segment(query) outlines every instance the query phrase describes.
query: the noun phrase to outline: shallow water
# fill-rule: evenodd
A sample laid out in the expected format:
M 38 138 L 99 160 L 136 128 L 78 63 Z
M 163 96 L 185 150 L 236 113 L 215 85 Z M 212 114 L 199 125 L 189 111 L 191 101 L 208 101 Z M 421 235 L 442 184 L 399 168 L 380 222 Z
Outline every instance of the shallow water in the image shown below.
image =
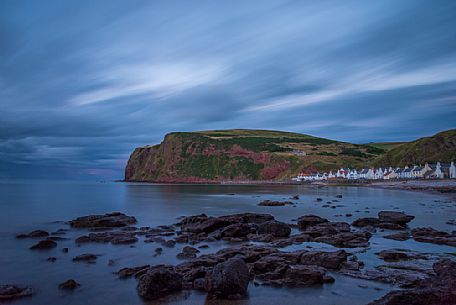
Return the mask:
M 57 248 L 47 251 L 32 251 L 28 249 L 36 240 L 27 239 L 15 240 L 16 233 L 41 229 L 52 231 L 68 227 L 62 222 L 84 215 L 120 211 L 138 218 L 138 226 L 154 226 L 175 223 L 178 216 L 204 213 L 211 215 L 221 215 L 243 212 L 272 213 L 278 220 L 289 222 L 304 214 L 314 214 L 336 221 L 352 221 L 360 217 L 375 216 L 382 210 L 393 210 L 404 211 L 417 217 L 408 225 L 412 227 L 427 226 L 449 231 L 456 229 L 444 222 L 456 218 L 456 203 L 443 196 L 405 191 L 374 189 L 363 187 L 331 187 L 313 188 L 305 186 L 278 186 L 178 185 L 163 185 L 112 183 L 83 183 L 31 181 L 18 182 L 0 182 L 0 284 L 12 283 L 30 285 L 37 293 L 32 297 L 15 300 L 14 304 L 200 304 L 205 303 L 205 293 L 187 292 L 156 302 L 144 302 L 138 298 L 135 289 L 136 279 L 120 280 L 112 273 L 122 268 L 145 264 L 180 263 L 176 256 L 184 245 L 177 244 L 175 248 L 165 248 L 161 256 L 153 257 L 154 249 L 160 245 L 153 243 L 144 243 L 142 238 L 134 245 L 87 244 L 77 247 L 73 239 L 84 234 L 86 230 L 73 230 L 64 235 L 69 240 L 59 241 Z M 383 295 L 393 288 L 389 285 L 333 274 L 337 282 L 319 287 L 288 289 L 249 285 L 249 300 L 215 304 L 331 304 L 364 304 Z M 382 238 L 393 231 L 377 232 L 372 238 L 370 250 L 356 255 L 369 267 L 384 263 L 373 254 L 383 249 L 402 248 L 428 253 L 444 253 L 455 252 L 456 248 L 416 242 L 412 240 L 401 242 Z M 258 207 L 258 202 L 265 199 L 278 200 L 288 199 L 295 194 L 301 195 L 296 206 L 272 207 Z M 82 253 L 100 254 L 96 264 L 74 263 L 71 258 Z M 58 290 L 57 285 L 71 277 L 83 285 L 71 293 Z M 333 250 L 331 246 L 314 243 L 307 243 L 302 245 L 288 247 L 283 250 L 295 250 L 306 246 Z M 203 249 L 202 253 L 211 253 L 231 244 L 219 242 L 210 244 L 210 249 Z M 337 209 L 322 208 L 326 201 L 339 200 Z M 58 257 L 55 263 L 45 261 L 50 256 Z M 66 255 L 60 250 L 65 246 L 71 249 Z M 316 203 L 317 196 L 323 198 L 323 202 Z M 107 265 L 110 260 L 114 260 L 114 266 Z M 335 198 L 340 193 L 344 198 Z M 350 212 L 353 217 L 345 217 Z

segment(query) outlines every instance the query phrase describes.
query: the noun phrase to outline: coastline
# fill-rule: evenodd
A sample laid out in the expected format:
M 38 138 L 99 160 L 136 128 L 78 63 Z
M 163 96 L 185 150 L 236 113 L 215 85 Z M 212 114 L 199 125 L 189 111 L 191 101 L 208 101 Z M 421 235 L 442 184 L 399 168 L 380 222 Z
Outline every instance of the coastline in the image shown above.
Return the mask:
M 421 180 L 389 181 L 384 181 L 372 182 L 368 187 L 375 188 L 387 189 L 398 190 L 403 190 L 436 194 L 444 195 L 456 200 L 456 180 L 445 179 L 441 180 Z
M 115 180 L 115 182 L 134 183 L 161 184 L 192 185 L 254 185 L 296 185 L 312 187 L 339 186 L 351 186 L 377 188 L 399 190 L 403 190 L 423 192 L 448 195 L 452 197 L 456 198 L 456 180 L 452 179 L 444 179 L 440 180 L 394 180 L 368 181 L 361 183 L 358 181 L 354 182 L 350 181 L 312 182 L 305 183 L 288 180 L 259 180 L 221 181 L 203 181 L 199 182 L 177 181 L 146 181 L 124 180 Z

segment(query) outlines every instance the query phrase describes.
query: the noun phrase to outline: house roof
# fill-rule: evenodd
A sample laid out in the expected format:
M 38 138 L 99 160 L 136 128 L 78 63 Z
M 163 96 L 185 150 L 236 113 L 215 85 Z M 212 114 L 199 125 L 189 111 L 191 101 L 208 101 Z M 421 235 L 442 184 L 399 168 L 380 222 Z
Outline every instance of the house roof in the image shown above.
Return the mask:
M 435 173 L 435 170 L 429 170 L 425 172 L 424 175 L 425 176 L 429 176 L 434 173 Z

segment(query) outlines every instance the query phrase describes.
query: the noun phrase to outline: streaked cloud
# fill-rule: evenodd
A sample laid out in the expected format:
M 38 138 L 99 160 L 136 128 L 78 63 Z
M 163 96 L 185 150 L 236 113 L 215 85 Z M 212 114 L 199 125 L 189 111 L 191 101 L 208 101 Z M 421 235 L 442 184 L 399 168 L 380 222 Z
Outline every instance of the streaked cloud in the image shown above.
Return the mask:
M 37 2 L 19 0 L 0 2 L 0 177 L 56 175 L 121 178 L 124 165 L 134 147 L 159 142 L 166 132 L 227 128 L 255 128 L 288 130 L 353 142 L 408 140 L 455 127 L 456 102 L 456 1 L 446 0 L 437 2 L 416 0 L 346 1 L 292 1 L 278 0 L 256 1 L 132 1 L 70 2 L 51 0 Z

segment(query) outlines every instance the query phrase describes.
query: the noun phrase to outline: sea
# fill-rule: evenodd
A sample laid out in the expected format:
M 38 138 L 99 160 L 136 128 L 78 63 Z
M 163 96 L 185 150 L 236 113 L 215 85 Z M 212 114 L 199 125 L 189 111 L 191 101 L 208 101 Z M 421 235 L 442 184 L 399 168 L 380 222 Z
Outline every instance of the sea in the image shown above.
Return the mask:
M 42 181 L 0 181 L 0 284 L 14 284 L 30 286 L 34 291 L 33 296 L 14 300 L 11 304 L 68 305 L 201 304 L 285 305 L 306 304 L 366 304 L 399 287 L 383 283 L 354 278 L 333 272 L 335 283 L 315 287 L 299 288 L 284 288 L 250 284 L 248 299 L 235 301 L 208 301 L 204 292 L 187 291 L 155 301 L 143 301 L 136 293 L 136 279 L 119 279 L 114 272 L 122 268 L 151 264 L 176 264 L 183 262 L 176 257 L 185 244 L 178 244 L 173 248 L 163 247 L 162 255 L 155 256 L 155 249 L 162 245 L 154 243 L 145 243 L 142 236 L 134 245 L 88 244 L 77 245 L 74 240 L 88 232 L 83 229 L 70 229 L 59 242 L 56 248 L 44 251 L 33 251 L 29 249 L 37 240 L 16 238 L 17 234 L 39 229 L 51 232 L 69 228 L 67 221 L 80 216 L 118 211 L 136 217 L 138 221 L 137 227 L 175 224 L 179 217 L 204 213 L 215 216 L 246 212 L 269 213 L 282 222 L 295 223 L 299 216 L 313 214 L 335 221 L 351 222 L 359 217 L 374 217 L 382 210 L 403 211 L 416 217 L 408 227 L 431 227 L 441 230 L 451 231 L 456 229 L 445 222 L 456 218 L 456 204 L 451 198 L 441 195 L 409 191 L 379 189 L 362 186 L 350 186 L 312 187 L 305 185 L 192 185 L 107 182 L 88 182 Z M 382 238 L 394 231 L 378 230 L 370 240 L 371 246 L 367 249 L 346 249 L 354 253 L 370 268 L 383 264 L 376 254 L 381 250 L 398 248 L 441 255 L 455 255 L 455 247 L 416 242 L 412 239 L 404 242 Z M 317 243 L 306 243 L 287 247 L 281 251 L 291 251 L 305 248 L 315 250 L 336 250 L 331 245 Z M 72 258 L 83 253 L 91 253 L 100 255 L 95 264 L 73 262 Z M 292 200 L 296 204 L 278 207 L 258 206 L 259 201 L 266 200 Z M 221 241 L 209 243 L 209 248 L 201 250 L 201 254 L 213 253 L 223 248 L 237 245 Z M 75 279 L 82 286 L 71 292 L 59 290 L 57 285 L 69 279 Z M 324 207 L 326 202 L 331 202 L 335 208 Z M 55 257 L 57 261 L 49 262 L 48 257 Z M 289 199 L 295 195 L 299 195 L 299 200 Z M 62 252 L 62 248 L 70 248 L 68 253 Z M 316 198 L 323 198 L 322 202 L 317 202 Z

